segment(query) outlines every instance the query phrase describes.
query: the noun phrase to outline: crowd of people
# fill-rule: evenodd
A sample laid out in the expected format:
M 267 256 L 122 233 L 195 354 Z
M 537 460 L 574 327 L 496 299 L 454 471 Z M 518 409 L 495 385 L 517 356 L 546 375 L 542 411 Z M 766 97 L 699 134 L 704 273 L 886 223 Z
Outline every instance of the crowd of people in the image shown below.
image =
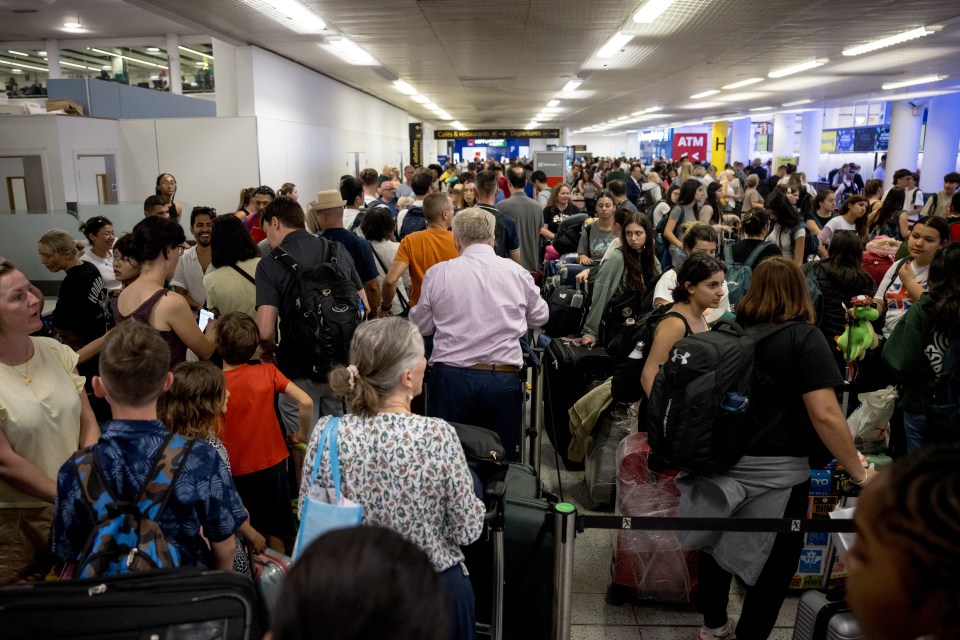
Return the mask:
M 445 604 L 422 615 L 457 638 L 473 638 L 473 594 L 460 547 L 478 539 L 483 525 L 484 504 L 450 422 L 471 423 L 497 431 L 510 460 L 519 456 L 524 396 L 522 343 L 550 317 L 541 289 L 545 262 L 565 256 L 589 269 L 593 303 L 575 342 L 591 348 L 605 344 L 614 327 L 610 306 L 649 295 L 664 313 L 637 384 L 647 396 L 676 342 L 735 315 L 741 325 L 784 325 L 757 348 L 756 362 L 770 377 L 756 409 L 774 424 L 733 469 L 715 477 L 681 476 L 682 507 L 689 516 L 719 510 L 706 496 L 727 485 L 752 487 L 721 515 L 804 516 L 809 469 L 836 458 L 856 482 L 913 494 L 927 481 L 909 462 L 878 482 L 861 466 L 835 393 L 848 367 L 834 340 L 850 320 L 845 305 L 856 295 L 872 296 L 880 314 L 868 385 L 900 384 L 904 446 L 895 453 L 916 455 L 927 445 L 958 439 L 933 406 L 942 376 L 957 376 L 960 317 L 960 174 L 946 174 L 943 191 L 926 199 L 916 190 L 914 172 L 897 169 L 890 189 L 846 166 L 817 192 L 791 164 L 772 171 L 757 160 L 718 168 L 683 160 L 574 162 L 568 175 L 556 183 L 524 161 L 361 170 L 302 206 L 296 184 L 243 188 L 236 210 L 222 214 L 202 205 L 184 212 L 173 175 L 162 173 L 144 204 L 144 219 L 119 237 L 103 215 L 84 221 L 81 243 L 65 230 L 51 230 L 37 240 L 45 268 L 65 272 L 49 327 L 40 316 L 44 300 L 13 263 L 0 262 L 0 585 L 44 574 L 51 566 L 78 563 L 94 525 L 73 453 L 92 446 L 105 482 L 132 500 L 174 433 L 193 443 L 159 524 L 184 563 L 251 574 L 247 550 L 291 552 L 297 526 L 290 500 L 334 485 L 330 461 L 322 457 L 311 477 L 324 427 L 337 423 L 342 493 L 365 507 L 363 523 L 400 533 L 402 541 L 371 534 L 370 545 L 424 554 L 404 560 L 410 586 Z M 766 638 L 783 602 L 801 544 L 800 534 L 758 535 L 748 558 L 722 533 L 687 541 L 700 551 L 700 607 L 705 619 L 700 638 Z M 286 601 L 278 618 L 277 638 L 304 638 L 295 601 L 335 618 L 343 609 L 305 591 L 327 582 L 297 566 L 287 588 L 304 592 Z M 905 535 L 890 513 L 899 507 L 871 487 L 865 515 L 857 515 L 872 551 Z M 924 556 L 918 579 L 957 559 L 949 545 L 936 549 L 917 543 L 901 553 Z M 738 625 L 727 619 L 727 595 L 733 574 L 749 586 Z M 300 564 L 345 562 L 330 538 L 311 546 Z M 753 282 L 731 302 L 730 266 L 750 264 Z M 865 251 L 881 244 L 889 255 L 879 279 L 865 268 Z M 865 592 L 863 563 L 852 600 L 864 609 L 875 604 Z M 957 522 L 941 522 L 920 505 L 934 537 Z M 925 585 L 932 597 L 957 591 L 951 583 Z M 306 444 L 301 472 L 289 452 Z M 303 318 L 325 312 L 322 331 Z

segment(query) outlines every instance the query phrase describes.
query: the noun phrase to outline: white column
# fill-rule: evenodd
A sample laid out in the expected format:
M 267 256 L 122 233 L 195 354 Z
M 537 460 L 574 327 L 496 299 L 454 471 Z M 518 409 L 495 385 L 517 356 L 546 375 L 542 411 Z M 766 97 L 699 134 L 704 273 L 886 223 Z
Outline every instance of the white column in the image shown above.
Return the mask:
M 798 171 L 805 174 L 808 181 L 812 182 L 818 180 L 820 152 L 820 142 L 823 129 L 824 111 L 819 109 L 802 112 L 801 118 L 801 139 L 798 166 Z
M 956 171 L 958 150 L 960 146 L 960 120 L 957 116 L 960 111 L 960 92 L 931 98 L 928 108 L 920 189 L 926 193 L 934 193 L 943 188 L 943 175 Z
M 774 170 L 780 158 L 794 155 L 794 144 L 796 121 L 796 114 L 792 113 L 777 113 L 774 118 L 773 147 Z
M 751 152 L 751 145 L 752 125 L 750 117 L 745 117 L 733 121 L 731 134 L 732 140 L 730 145 L 731 162 L 740 161 L 749 166 L 752 159 L 750 156 Z
M 884 189 L 891 188 L 893 181 L 893 176 L 896 170 L 903 168 L 915 171 L 918 163 L 923 107 L 915 107 L 905 100 L 893 103 L 891 119 L 890 139 L 887 153 L 886 174 L 884 185 Z M 928 140 L 932 137 L 928 134 Z
M 122 74 L 123 70 L 123 58 L 116 56 L 111 57 L 112 70 L 111 77 L 114 77 L 118 74 Z
M 238 117 L 238 79 L 236 59 L 236 47 L 213 37 L 212 45 L 214 60 L 214 74 L 216 93 L 217 117 Z
M 179 36 L 175 34 L 168 34 L 166 37 L 166 44 L 168 60 L 168 70 L 171 94 L 182 95 L 182 79 L 179 49 Z
M 48 79 L 61 79 L 60 51 L 59 42 L 53 39 L 49 39 L 44 41 L 45 50 L 47 54 L 48 74 Z

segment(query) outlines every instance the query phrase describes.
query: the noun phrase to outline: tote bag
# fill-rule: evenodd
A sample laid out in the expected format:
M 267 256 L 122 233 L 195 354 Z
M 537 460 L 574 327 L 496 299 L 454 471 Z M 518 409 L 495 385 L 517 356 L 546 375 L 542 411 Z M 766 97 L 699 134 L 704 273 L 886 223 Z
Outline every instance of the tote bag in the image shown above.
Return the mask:
M 337 436 L 340 418 L 334 417 L 329 420 L 322 433 L 318 445 L 308 492 L 304 499 L 301 515 L 301 520 L 292 558 L 296 561 L 311 542 L 325 533 L 337 529 L 353 527 L 360 524 L 364 510 L 363 506 L 343 497 L 340 491 L 341 481 L 338 454 Z M 316 485 L 320 461 L 328 446 L 333 484 L 333 488 L 324 488 Z

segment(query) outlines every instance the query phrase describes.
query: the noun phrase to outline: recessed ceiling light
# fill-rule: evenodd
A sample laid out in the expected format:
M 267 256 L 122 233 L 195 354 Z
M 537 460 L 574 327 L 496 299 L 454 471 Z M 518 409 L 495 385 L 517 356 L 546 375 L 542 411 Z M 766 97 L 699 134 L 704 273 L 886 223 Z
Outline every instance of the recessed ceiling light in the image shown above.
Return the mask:
M 46 57 L 47 56 L 47 52 L 45 51 L 38 51 L 38 55 L 42 57 Z
M 67 29 L 73 29 L 77 30 L 82 28 L 81 22 L 77 21 L 68 21 L 63 24 L 63 27 Z
M 722 87 L 723 90 L 729 90 L 736 89 L 754 84 L 763 81 L 763 78 L 751 78 L 745 80 L 739 81 Z
M 914 29 L 873 41 L 865 44 L 852 47 L 843 50 L 842 54 L 845 56 L 855 56 L 898 44 L 935 33 L 936 32 L 925 27 L 920 27 Z
M 148 47 L 147 46 L 146 51 L 153 53 L 160 52 L 160 48 L 156 47 Z
M 573 93 L 582 83 L 584 81 L 578 78 L 574 78 L 567 82 L 561 90 L 561 92 L 566 94 Z
M 944 75 L 930 75 L 912 79 L 890 83 L 886 83 L 882 85 L 882 90 L 888 90 L 921 84 L 937 82 L 948 78 L 950 76 Z
M 110 70 L 112 69 L 112 65 L 106 64 L 101 66 L 101 69 L 106 70 Z
M 394 88 L 403 93 L 411 96 L 417 94 L 417 90 L 409 84 L 402 79 L 398 79 L 393 82 Z
M 652 113 L 657 112 L 662 110 L 664 108 L 661 106 L 653 106 L 655 107 L 650 107 L 643 110 L 646 113 Z
M 768 74 L 768 78 L 779 78 L 822 66 L 830 61 L 826 58 L 811 60 L 798 64 L 783 68 L 773 71 Z
M 791 101 L 793 102 L 784 103 L 780 106 L 786 107 L 797 106 L 811 103 L 814 101 L 811 99 L 801 99 L 803 100 Z
M 674 0 L 647 0 L 642 7 L 636 11 L 633 17 L 634 22 L 648 24 L 653 22 L 668 8 L 676 1 Z
M 429 102 L 429 99 L 419 94 L 414 94 L 416 95 L 411 96 L 411 99 L 416 102 L 420 104 L 425 104 Z
M 425 103 L 422 103 L 425 108 L 432 111 L 440 109 L 437 105 L 429 101 Z
M 376 64 L 376 60 L 367 52 L 361 47 L 349 39 L 344 37 L 336 37 L 328 40 L 320 45 L 321 48 L 335 55 L 351 65 L 362 66 L 371 66 Z
M 559 113 L 563 111 L 564 109 L 559 107 L 549 106 L 542 108 L 542 112 L 547 113 Z
M 197 61 L 194 63 L 196 67 L 204 67 L 208 64 L 202 61 Z
M 560 101 L 556 99 L 552 99 L 554 100 L 550 100 L 547 104 L 547 107 L 555 107 L 559 105 Z
M 757 107 L 749 109 L 749 111 L 754 112 L 770 110 L 774 109 L 773 108 L 772 106 L 764 106 L 762 107 Z
M 603 59 L 610 58 L 629 42 L 634 36 L 618 31 L 596 52 L 596 57 Z
M 19 75 L 19 74 L 23 74 L 23 70 L 19 68 L 14 68 L 10 71 L 14 74 Z
M 696 94 L 690 96 L 690 98 L 695 100 L 714 95 L 721 92 L 718 90 L 709 90 Z
M 450 125 L 459 130 L 466 130 L 466 128 L 463 124 L 458 121 L 454 120 Z
M 532 121 L 528 123 L 525 126 L 526 129 L 534 129 L 538 127 L 540 123 L 536 121 Z

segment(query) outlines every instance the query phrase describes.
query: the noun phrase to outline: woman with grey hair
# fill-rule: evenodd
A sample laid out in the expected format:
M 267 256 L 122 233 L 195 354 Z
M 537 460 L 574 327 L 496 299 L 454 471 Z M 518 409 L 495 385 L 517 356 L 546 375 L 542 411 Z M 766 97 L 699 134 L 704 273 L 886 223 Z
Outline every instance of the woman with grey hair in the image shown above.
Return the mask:
M 449 611 L 448 638 L 475 638 L 474 598 L 460 546 L 474 542 L 481 534 L 484 506 L 474 493 L 473 481 L 454 428 L 443 420 L 412 414 L 411 400 L 421 393 L 425 364 L 423 341 L 415 326 L 403 319 L 394 317 L 365 322 L 355 331 L 350 350 L 350 365 L 333 369 L 328 376 L 332 391 L 344 397 L 350 412 L 341 418 L 322 416 L 313 431 L 308 444 L 300 490 L 300 507 L 313 482 L 320 488 L 334 488 L 328 455 L 322 455 L 315 481 L 312 477 L 320 436 L 330 420 L 339 420 L 337 427 L 338 453 L 343 497 L 364 505 L 362 524 L 393 529 L 426 552 L 440 577 Z

